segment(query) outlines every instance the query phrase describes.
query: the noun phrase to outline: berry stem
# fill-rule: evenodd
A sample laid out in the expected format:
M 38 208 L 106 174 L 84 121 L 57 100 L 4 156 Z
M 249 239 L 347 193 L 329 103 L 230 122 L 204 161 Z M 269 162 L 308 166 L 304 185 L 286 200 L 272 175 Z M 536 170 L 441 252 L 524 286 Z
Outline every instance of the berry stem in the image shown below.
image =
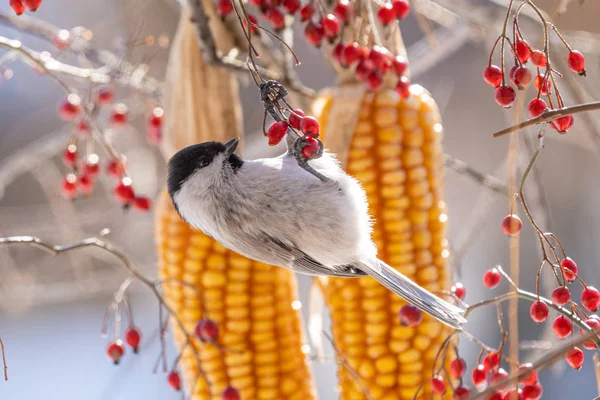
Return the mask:
M 5 381 L 8 381 L 8 367 L 6 361 L 4 344 L 1 338 L 0 339 L 0 351 L 2 359 L 3 369 L 4 373 L 3 371 Z

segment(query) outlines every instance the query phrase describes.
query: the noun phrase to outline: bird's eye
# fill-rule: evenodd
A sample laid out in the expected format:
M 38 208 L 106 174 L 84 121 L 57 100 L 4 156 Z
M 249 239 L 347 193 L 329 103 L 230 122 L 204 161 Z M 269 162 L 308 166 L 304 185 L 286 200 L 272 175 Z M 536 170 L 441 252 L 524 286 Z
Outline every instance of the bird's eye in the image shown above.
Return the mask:
M 206 157 L 201 157 L 198 162 L 198 166 L 201 168 L 206 167 L 208 164 L 209 166 L 210 160 Z

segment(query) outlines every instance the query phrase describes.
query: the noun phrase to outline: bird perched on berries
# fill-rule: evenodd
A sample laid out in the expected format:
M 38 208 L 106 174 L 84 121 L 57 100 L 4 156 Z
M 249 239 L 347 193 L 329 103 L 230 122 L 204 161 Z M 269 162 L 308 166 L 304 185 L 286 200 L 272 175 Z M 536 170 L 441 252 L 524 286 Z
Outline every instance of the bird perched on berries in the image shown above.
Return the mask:
M 193 145 L 181 150 L 170 159 L 168 166 L 168 191 L 179 214 L 187 223 L 209 235 L 226 247 L 254 260 L 290 269 L 303 274 L 352 277 L 370 275 L 383 285 L 415 306 L 454 328 L 459 328 L 465 321 L 462 310 L 427 291 L 377 258 L 377 249 L 371 238 L 372 224 L 365 192 L 357 180 L 345 173 L 333 155 L 324 151 L 320 158 L 309 161 L 312 169 L 327 179 L 321 179 L 300 166 L 293 152 L 287 152 L 279 157 L 245 161 L 234 153 L 239 139 L 232 139 L 226 143 L 210 142 Z

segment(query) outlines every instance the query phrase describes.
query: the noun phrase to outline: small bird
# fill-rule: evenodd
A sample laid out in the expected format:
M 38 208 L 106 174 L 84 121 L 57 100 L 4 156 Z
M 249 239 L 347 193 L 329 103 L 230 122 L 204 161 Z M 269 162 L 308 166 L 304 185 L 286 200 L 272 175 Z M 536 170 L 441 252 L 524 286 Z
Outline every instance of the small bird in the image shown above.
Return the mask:
M 190 225 L 202 231 L 226 247 L 253 260 L 289 269 L 303 274 L 350 277 L 369 275 L 408 302 L 453 328 L 460 329 L 465 320 L 463 310 L 441 299 L 418 285 L 377 258 L 377 249 L 371 238 L 372 220 L 369 214 L 366 193 L 356 179 L 345 173 L 333 155 L 325 151 L 320 158 L 310 161 L 311 167 L 327 179 L 323 181 L 299 166 L 297 160 L 290 151 L 278 157 L 253 160 L 244 160 L 234 153 L 239 140 L 235 138 L 226 143 L 210 142 L 192 145 L 177 152 L 168 162 L 168 192 L 179 215 Z

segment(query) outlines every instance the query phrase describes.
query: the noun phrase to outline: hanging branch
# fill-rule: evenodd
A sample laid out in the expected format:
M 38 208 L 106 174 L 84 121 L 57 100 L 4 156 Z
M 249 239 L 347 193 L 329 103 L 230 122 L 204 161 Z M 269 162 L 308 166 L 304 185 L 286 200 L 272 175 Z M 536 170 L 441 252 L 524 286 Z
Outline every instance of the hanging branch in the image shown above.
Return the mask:
M 472 167 L 464 161 L 458 159 L 447 153 L 444 153 L 444 165 L 456 172 L 467 177 L 497 193 L 504 194 L 508 194 L 508 189 L 506 183 L 491 175 L 480 172 Z

